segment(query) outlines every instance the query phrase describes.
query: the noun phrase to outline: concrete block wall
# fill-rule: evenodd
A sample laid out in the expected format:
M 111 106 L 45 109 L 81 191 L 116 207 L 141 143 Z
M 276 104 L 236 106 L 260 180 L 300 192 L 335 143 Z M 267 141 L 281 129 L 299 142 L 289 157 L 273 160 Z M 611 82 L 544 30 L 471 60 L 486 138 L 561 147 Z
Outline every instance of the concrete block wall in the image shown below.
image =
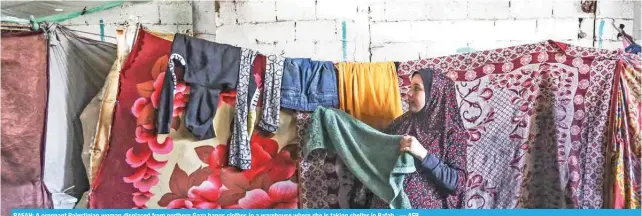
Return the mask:
M 448 55 L 467 50 L 480 50 L 497 48 L 552 39 L 578 45 L 611 49 L 622 48 L 622 43 L 616 38 L 617 32 L 612 26 L 612 22 L 625 24 L 625 31 L 633 33 L 636 1 L 616 0 L 598 0 L 596 13 L 582 12 L 580 0 L 365 0 L 357 1 L 321 0 L 263 0 L 241 1 L 220 1 L 217 13 L 217 41 L 257 49 L 266 52 L 283 51 L 289 56 L 302 56 L 326 60 L 366 61 L 405 60 Z
M 116 43 L 114 36 L 117 27 L 124 23 L 135 23 L 139 22 L 152 29 L 169 32 L 177 32 L 191 34 L 193 29 L 191 1 L 149 1 L 143 2 L 140 1 L 136 2 L 125 2 L 122 6 L 107 10 L 85 15 L 62 22 L 61 24 L 69 27 L 75 30 L 91 33 L 93 34 L 88 34 L 78 33 L 84 36 L 94 39 L 100 40 L 100 21 L 102 18 L 104 25 L 104 29 L 105 41 Z
M 640 0 L 598 0 L 596 13 L 582 12 L 580 0 L 349 0 L 219 0 L 214 5 L 215 23 L 192 23 L 193 10 L 190 2 L 170 1 L 155 1 L 134 4 L 129 2 L 118 9 L 92 14 L 65 22 L 73 28 L 95 32 L 98 28 L 98 21 L 101 17 L 106 23 L 105 32 L 113 34 L 111 29 L 124 20 L 138 20 L 153 29 L 175 32 L 191 33 L 193 25 L 205 26 L 210 25 L 216 41 L 256 49 L 266 53 L 283 52 L 290 57 L 306 57 L 324 60 L 368 61 L 407 60 L 455 54 L 460 52 L 498 48 L 552 39 L 578 45 L 610 49 L 621 48 L 623 43 L 616 38 L 617 32 L 610 23 L 625 24 L 625 30 L 632 34 L 641 34 Z

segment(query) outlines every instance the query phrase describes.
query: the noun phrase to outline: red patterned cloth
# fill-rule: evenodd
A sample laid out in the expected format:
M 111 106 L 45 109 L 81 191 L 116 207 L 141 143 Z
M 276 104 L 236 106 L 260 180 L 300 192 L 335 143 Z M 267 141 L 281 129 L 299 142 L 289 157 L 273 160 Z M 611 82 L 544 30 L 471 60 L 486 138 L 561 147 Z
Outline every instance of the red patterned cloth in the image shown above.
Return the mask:
M 171 46 L 171 41 L 163 39 L 141 29 L 138 31 L 136 40 L 131 52 L 121 71 L 118 96 L 113 121 L 110 140 L 93 186 L 90 198 L 90 208 L 132 208 L 136 206 L 133 197 L 137 195 L 138 201 L 150 196 L 149 189 L 159 182 L 157 169 L 165 165 L 165 162 L 149 158 L 152 152 L 165 154 L 172 150 L 172 141 L 168 138 L 165 143 L 159 143 L 149 137 L 155 131 L 153 121 L 155 117 L 154 108 L 158 101 L 158 96 L 164 75 L 161 70 L 163 63 L 166 65 Z
M 605 199 L 605 208 L 628 209 L 639 209 L 642 205 L 642 188 L 641 163 L 642 153 L 641 149 L 642 143 L 642 134 L 640 130 L 642 127 L 642 60 L 639 56 L 631 55 L 623 55 L 619 62 L 615 75 L 613 95 L 611 105 L 610 125 L 609 126 L 610 142 L 607 149 L 607 180 L 605 184 L 607 189 Z
M 469 135 L 467 166 L 468 175 L 464 208 L 601 208 L 603 204 L 603 192 L 606 138 L 605 134 L 611 89 L 616 62 L 617 52 L 579 47 L 557 42 L 548 41 L 540 43 L 523 45 L 505 48 L 401 63 L 398 70 L 404 107 L 407 107 L 406 97 L 409 87 L 411 73 L 424 68 L 432 68 L 455 81 L 458 101 L 463 121 Z
M 297 152 L 296 145 L 290 145 L 294 137 L 294 116 L 281 112 L 280 117 L 279 130 L 270 138 L 260 136 L 257 132 L 253 134 L 250 144 L 252 155 L 252 169 L 241 171 L 227 165 L 228 146 L 236 98 L 236 92 L 223 92 L 219 100 L 217 113 L 213 120 L 217 138 L 197 141 L 186 129 L 182 119 L 183 111 L 189 99 L 190 88 L 184 83 L 182 70 L 176 72 L 177 83 L 174 92 L 172 129 L 170 135 L 162 144 L 157 141 L 157 132 L 154 122 L 159 103 L 160 93 L 168 63 L 171 41 L 158 37 L 147 31 L 141 29 L 127 61 L 121 72 L 118 99 L 110 140 L 90 197 L 90 208 L 197 208 L 201 209 L 232 208 L 297 208 L 298 199 L 297 195 L 296 168 Z M 260 87 L 262 76 L 265 71 L 265 59 L 255 61 L 254 72 Z M 251 112 L 251 124 L 255 122 L 255 113 Z

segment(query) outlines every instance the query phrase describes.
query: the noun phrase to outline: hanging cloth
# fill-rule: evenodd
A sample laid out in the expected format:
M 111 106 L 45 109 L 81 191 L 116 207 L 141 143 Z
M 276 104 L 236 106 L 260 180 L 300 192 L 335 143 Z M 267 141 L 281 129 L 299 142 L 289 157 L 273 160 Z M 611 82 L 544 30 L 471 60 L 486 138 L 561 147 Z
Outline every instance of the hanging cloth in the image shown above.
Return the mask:
M 372 63 L 363 63 L 341 62 L 337 64 L 338 74 L 339 108 L 350 114 L 356 118 L 378 129 L 383 129 L 392 121 L 403 114 L 401 103 L 401 97 L 398 84 L 396 71 L 394 62 Z
M 47 109 L 48 114 L 45 152 L 44 181 L 48 189 L 53 195 L 54 208 L 73 208 L 76 201 L 88 188 L 88 177 L 82 160 L 83 130 L 80 115 L 85 107 L 101 88 L 116 57 L 116 45 L 109 43 L 84 38 L 75 34 L 68 28 L 52 23 L 48 27 L 49 43 L 49 97 Z
M 11 215 L 11 209 L 20 208 L 28 208 L 35 209 L 52 207 L 51 198 L 43 182 L 42 175 L 43 152 L 46 129 L 46 113 L 48 88 L 47 65 L 47 42 L 42 32 L 29 32 L 25 33 L 2 33 L 1 50 L 2 50 L 1 61 L 2 69 L 0 98 L 2 106 L 1 115 L 2 165 L 1 204 L 0 215 Z

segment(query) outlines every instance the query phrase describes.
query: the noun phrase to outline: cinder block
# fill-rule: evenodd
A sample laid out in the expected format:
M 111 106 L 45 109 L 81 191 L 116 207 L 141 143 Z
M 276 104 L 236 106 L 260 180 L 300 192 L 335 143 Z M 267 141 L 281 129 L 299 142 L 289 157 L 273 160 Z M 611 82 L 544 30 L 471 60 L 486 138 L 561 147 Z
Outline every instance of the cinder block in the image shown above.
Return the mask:
M 347 42 L 346 46 L 347 50 L 347 57 L 346 61 L 359 61 L 366 62 L 370 61 L 370 45 L 368 41 L 358 41 L 356 42 Z
M 604 40 L 606 41 L 602 41 L 601 46 L 601 47 L 595 47 L 598 48 L 610 50 L 624 49 L 624 45 L 622 41 Z M 599 46 L 599 43 L 595 43 Z
M 385 4 L 385 19 L 388 21 L 400 21 L 421 20 L 426 19 L 427 7 L 424 1 L 412 0 L 414 1 L 387 1 Z
M 233 2 L 229 1 L 225 1 L 223 2 L 219 2 L 219 8 L 217 13 L 216 14 L 216 26 L 227 25 L 235 24 L 237 23 L 238 15 L 236 12 L 236 4 Z
M 291 42 L 282 43 L 278 43 L 277 45 L 277 49 L 279 50 L 283 50 L 285 56 L 293 58 L 309 58 L 314 55 L 316 48 L 316 44 L 313 42 L 289 41 Z
M 592 38 L 588 39 L 583 39 L 567 41 L 566 42 L 572 45 L 583 47 L 594 47 L 593 44 L 594 42 Z
M 290 41 L 294 41 L 295 37 L 295 31 L 294 22 L 277 22 L 273 23 L 247 24 L 247 28 L 246 37 L 254 38 L 255 39 L 262 43 L 286 42 Z
M 630 34 L 635 38 L 639 41 L 635 42 L 639 44 L 642 39 L 642 1 L 636 1 L 634 4 L 634 25 L 635 23 L 634 32 Z
M 425 53 L 420 53 L 420 58 L 432 58 L 436 57 L 452 55 L 457 54 L 457 50 L 461 48 L 469 47 L 467 42 L 463 42 L 441 41 L 429 41 L 431 42 L 426 42 L 426 46 L 425 44 L 426 49 Z
M 553 17 L 556 18 L 588 18 L 593 17 L 593 13 L 587 13 L 583 12 L 581 8 L 581 4 L 580 0 L 553 0 Z
M 343 43 L 339 42 L 334 41 L 336 42 L 320 42 L 316 43 L 316 47 L 315 54 L 311 57 L 318 60 L 333 61 L 342 61 L 343 59 L 343 53 L 342 44 Z
M 488 20 L 463 20 L 459 21 L 454 21 L 453 25 L 450 29 L 452 36 L 450 37 L 452 41 L 459 41 L 482 40 L 495 40 L 493 37 L 493 32 L 492 32 L 495 27 L 494 21 Z
M 511 0 L 510 11 L 510 16 L 519 19 L 542 18 L 551 18 L 553 9 L 553 0 Z
M 533 40 L 537 39 L 537 27 L 536 20 L 501 20 L 495 21 L 495 28 L 491 31 L 491 37 L 501 41 L 508 41 Z
M 301 21 L 296 23 L 296 32 L 295 37 L 297 41 L 335 41 L 340 40 L 340 35 L 341 33 L 337 31 L 337 25 L 335 21 Z
M 510 1 L 498 0 L 475 0 L 468 2 L 468 18 L 477 19 L 506 19 L 510 17 L 510 6 L 509 8 Z
M 607 0 L 603 1 L 597 1 L 597 18 L 621 18 L 634 19 L 634 1 L 614 0 Z
M 239 23 L 245 23 L 268 22 L 276 22 L 276 2 L 267 0 L 265 1 L 245 1 L 236 3 L 236 7 L 238 18 Z
M 262 44 L 257 44 L 250 48 L 253 49 L 257 50 L 261 53 L 267 55 L 275 53 L 279 52 L 278 51 L 277 45 L 276 43 L 272 43 L 266 44 L 260 43 Z
M 468 4 L 469 4 L 467 0 L 431 0 L 426 2 L 427 12 L 426 17 L 430 20 L 453 20 L 466 19 L 468 11 Z
M 357 14 L 357 5 L 360 3 L 357 1 L 348 1 L 326 0 L 317 0 L 316 5 L 316 11 L 317 19 L 354 19 Z
M 280 0 L 276 2 L 276 12 L 277 20 L 316 20 L 316 6 L 314 0 Z
M 136 19 L 140 22 L 144 24 L 160 24 L 160 17 L 159 6 L 157 2 L 148 2 L 146 3 L 133 3 L 128 6 L 123 5 L 120 10 L 121 18 L 122 21 L 129 19 Z M 113 9 L 115 14 L 119 12 L 114 11 L 118 9 Z
M 192 25 L 176 25 L 178 34 L 179 33 L 186 34 L 192 36 L 194 34 L 193 27 Z
M 217 37 L 216 38 L 216 42 L 228 44 L 245 47 L 254 46 L 252 45 L 256 44 L 254 37 L 257 35 L 252 35 L 248 34 L 249 30 L 249 26 L 245 24 L 239 25 L 225 25 L 218 27 L 216 33 Z
M 412 36 L 411 22 L 405 21 L 399 22 L 385 22 L 371 23 L 370 29 L 371 35 L 371 41 L 375 43 L 378 42 L 406 42 L 410 40 Z
M 100 19 L 102 19 L 105 25 L 118 23 L 122 19 L 121 13 L 119 13 L 119 8 L 114 8 L 114 9 L 96 12 L 97 13 L 88 14 L 84 15 L 62 22 L 63 25 L 96 25 L 100 24 Z M 122 5 L 126 8 L 131 5 Z M 154 16 L 158 18 L 158 15 Z
M 580 24 L 578 19 L 542 19 L 537 21 L 537 38 L 545 39 L 562 40 L 573 40 L 578 39 L 578 35 L 580 31 Z
M 592 18 L 582 18 L 582 21 L 579 21 L 579 17 L 578 20 L 580 27 L 580 32 L 578 32 L 578 40 L 587 39 L 591 41 L 592 41 L 594 37 L 593 37 L 595 33 L 594 24 L 594 19 Z M 580 34 L 581 34 L 585 37 L 580 38 Z
M 596 26 L 596 30 L 598 38 L 597 39 L 607 40 L 618 40 L 617 38 L 617 34 L 619 33 L 616 28 L 617 26 L 618 28 L 621 23 L 625 25 L 624 31 L 628 34 L 632 34 L 633 30 L 634 23 L 633 20 L 615 19 L 615 28 L 612 24 L 613 20 L 611 19 L 598 19 L 597 25 Z M 602 33 L 601 35 L 599 26 L 601 25 L 601 22 L 604 22 L 604 27 Z
M 161 16 L 160 21 L 161 24 L 181 24 L 183 25 L 188 24 L 192 24 L 192 12 L 191 1 L 181 2 L 170 2 L 159 4 L 159 8 Z
M 452 21 L 412 21 L 411 26 L 412 32 L 410 33 L 411 39 L 409 40 L 414 42 L 421 41 L 432 41 L 449 40 L 449 37 L 452 37 L 453 23 Z
M 374 3 L 369 6 L 369 16 L 372 21 L 384 21 L 386 20 L 385 13 L 385 4 L 384 2 L 380 2 L 378 3 Z
M 468 43 L 469 46 L 477 51 L 493 50 L 494 49 L 511 47 L 512 46 L 517 46 L 527 44 L 532 44 L 541 42 L 541 40 L 528 40 L 506 41 L 493 41 L 487 40 L 485 41 L 472 41 Z
M 425 43 L 417 42 L 402 42 L 400 43 L 378 43 L 371 46 L 372 57 L 371 61 L 406 61 L 420 59 L 420 56 L 425 55 L 426 51 L 426 47 Z

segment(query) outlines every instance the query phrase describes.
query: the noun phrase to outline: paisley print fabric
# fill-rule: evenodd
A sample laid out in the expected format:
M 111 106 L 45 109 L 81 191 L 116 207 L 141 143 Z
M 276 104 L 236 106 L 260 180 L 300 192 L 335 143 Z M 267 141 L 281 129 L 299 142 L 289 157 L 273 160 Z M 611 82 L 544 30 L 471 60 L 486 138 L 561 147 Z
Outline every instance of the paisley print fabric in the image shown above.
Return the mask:
M 467 174 L 466 191 L 463 202 L 465 208 L 601 208 L 603 204 L 603 194 L 607 117 L 614 69 L 616 64 L 617 52 L 579 47 L 552 41 L 436 58 L 404 62 L 399 65 L 398 73 L 404 108 L 407 109 L 407 95 L 411 73 L 426 68 L 432 68 L 455 81 L 458 102 L 462 119 L 468 133 Z

